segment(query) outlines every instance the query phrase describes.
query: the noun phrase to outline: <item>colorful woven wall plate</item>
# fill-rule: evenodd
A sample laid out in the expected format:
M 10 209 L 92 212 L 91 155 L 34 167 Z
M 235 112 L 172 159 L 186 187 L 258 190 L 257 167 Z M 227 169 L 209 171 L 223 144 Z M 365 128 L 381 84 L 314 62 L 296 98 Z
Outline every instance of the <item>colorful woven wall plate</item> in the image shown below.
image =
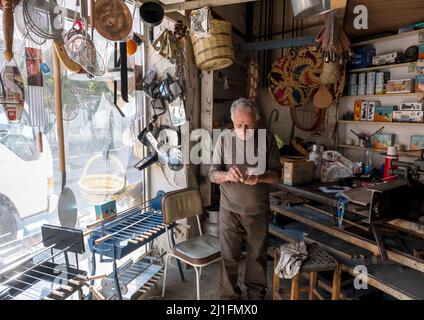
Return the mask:
M 320 86 L 320 77 L 323 67 L 323 60 L 318 52 L 306 47 L 304 47 L 287 57 L 282 57 L 275 61 L 272 66 L 271 71 L 268 77 L 270 83 L 269 88 L 271 94 L 279 105 L 292 107 L 293 108 L 301 106 L 309 99 L 313 88 Z

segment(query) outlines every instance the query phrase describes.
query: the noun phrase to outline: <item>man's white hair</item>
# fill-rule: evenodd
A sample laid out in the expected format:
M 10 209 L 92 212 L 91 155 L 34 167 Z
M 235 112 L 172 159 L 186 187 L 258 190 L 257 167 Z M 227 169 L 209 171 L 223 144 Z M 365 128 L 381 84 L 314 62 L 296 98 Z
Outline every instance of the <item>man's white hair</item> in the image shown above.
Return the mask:
M 231 118 L 233 121 L 233 116 L 235 111 L 241 109 L 241 110 L 250 112 L 255 114 L 256 120 L 259 120 L 260 116 L 258 111 L 257 109 L 251 101 L 245 98 L 239 98 L 233 102 L 230 109 L 231 114 Z

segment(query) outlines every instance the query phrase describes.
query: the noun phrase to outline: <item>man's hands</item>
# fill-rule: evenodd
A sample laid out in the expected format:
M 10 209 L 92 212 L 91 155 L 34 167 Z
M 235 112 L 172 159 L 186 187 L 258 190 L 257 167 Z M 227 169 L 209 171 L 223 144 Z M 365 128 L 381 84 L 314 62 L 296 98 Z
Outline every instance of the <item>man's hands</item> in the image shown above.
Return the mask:
M 244 182 L 245 184 L 250 185 L 255 185 L 260 182 L 260 176 L 256 175 L 249 175 L 251 176 L 247 176 L 246 180 Z
M 249 185 L 255 185 L 259 183 L 265 183 L 270 184 L 277 183 L 281 177 L 280 173 L 274 170 L 267 170 L 264 174 L 258 175 L 247 175 L 243 174 L 241 170 L 238 166 L 234 165 L 227 171 L 218 171 L 214 172 L 211 176 L 211 180 L 213 183 L 220 184 L 227 182 L 242 183 Z
M 256 185 L 259 181 L 259 176 L 257 175 L 247 175 L 249 176 L 244 175 L 238 166 L 232 166 L 227 173 L 227 181 L 238 183 L 244 183 L 250 185 Z
M 239 167 L 235 166 L 232 166 L 227 173 L 227 180 L 231 182 L 244 182 L 245 179 L 244 176 Z

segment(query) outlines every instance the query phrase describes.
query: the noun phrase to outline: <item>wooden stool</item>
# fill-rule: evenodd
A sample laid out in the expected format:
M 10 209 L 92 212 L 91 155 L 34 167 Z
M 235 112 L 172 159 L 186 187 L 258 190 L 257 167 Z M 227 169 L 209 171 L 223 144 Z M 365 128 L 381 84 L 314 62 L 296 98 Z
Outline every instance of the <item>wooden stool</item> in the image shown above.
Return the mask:
M 332 257 L 324 251 L 315 243 L 308 245 L 308 258 L 304 261 L 298 274 L 291 279 L 290 298 L 292 300 L 298 300 L 299 296 L 299 292 L 309 292 L 309 300 L 312 300 L 316 297 L 322 300 L 324 300 L 323 296 L 317 291 L 318 272 L 329 271 L 334 271 L 333 276 L 333 281 L 331 293 L 332 295 L 332 300 L 340 300 L 340 293 L 342 269 L 340 264 Z M 273 291 L 273 300 L 282 300 L 281 291 L 286 292 L 288 290 L 280 290 L 280 277 L 274 272 Z M 300 288 L 299 283 L 300 275 L 303 273 L 309 273 L 309 287 Z M 276 246 L 274 253 L 274 270 L 275 270 L 280 258 L 280 248 Z

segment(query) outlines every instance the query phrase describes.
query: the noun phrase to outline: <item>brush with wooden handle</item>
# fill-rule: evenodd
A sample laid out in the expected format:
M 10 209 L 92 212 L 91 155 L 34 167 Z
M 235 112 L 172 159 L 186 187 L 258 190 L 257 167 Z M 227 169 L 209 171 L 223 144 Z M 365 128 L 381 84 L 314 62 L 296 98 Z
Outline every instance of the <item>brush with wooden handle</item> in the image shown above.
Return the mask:
M 13 56 L 13 40 L 14 28 L 13 9 L 15 5 L 14 0 L 2 0 L 3 14 L 3 28 L 5 45 L 4 58 L 8 61 L 12 60 Z

